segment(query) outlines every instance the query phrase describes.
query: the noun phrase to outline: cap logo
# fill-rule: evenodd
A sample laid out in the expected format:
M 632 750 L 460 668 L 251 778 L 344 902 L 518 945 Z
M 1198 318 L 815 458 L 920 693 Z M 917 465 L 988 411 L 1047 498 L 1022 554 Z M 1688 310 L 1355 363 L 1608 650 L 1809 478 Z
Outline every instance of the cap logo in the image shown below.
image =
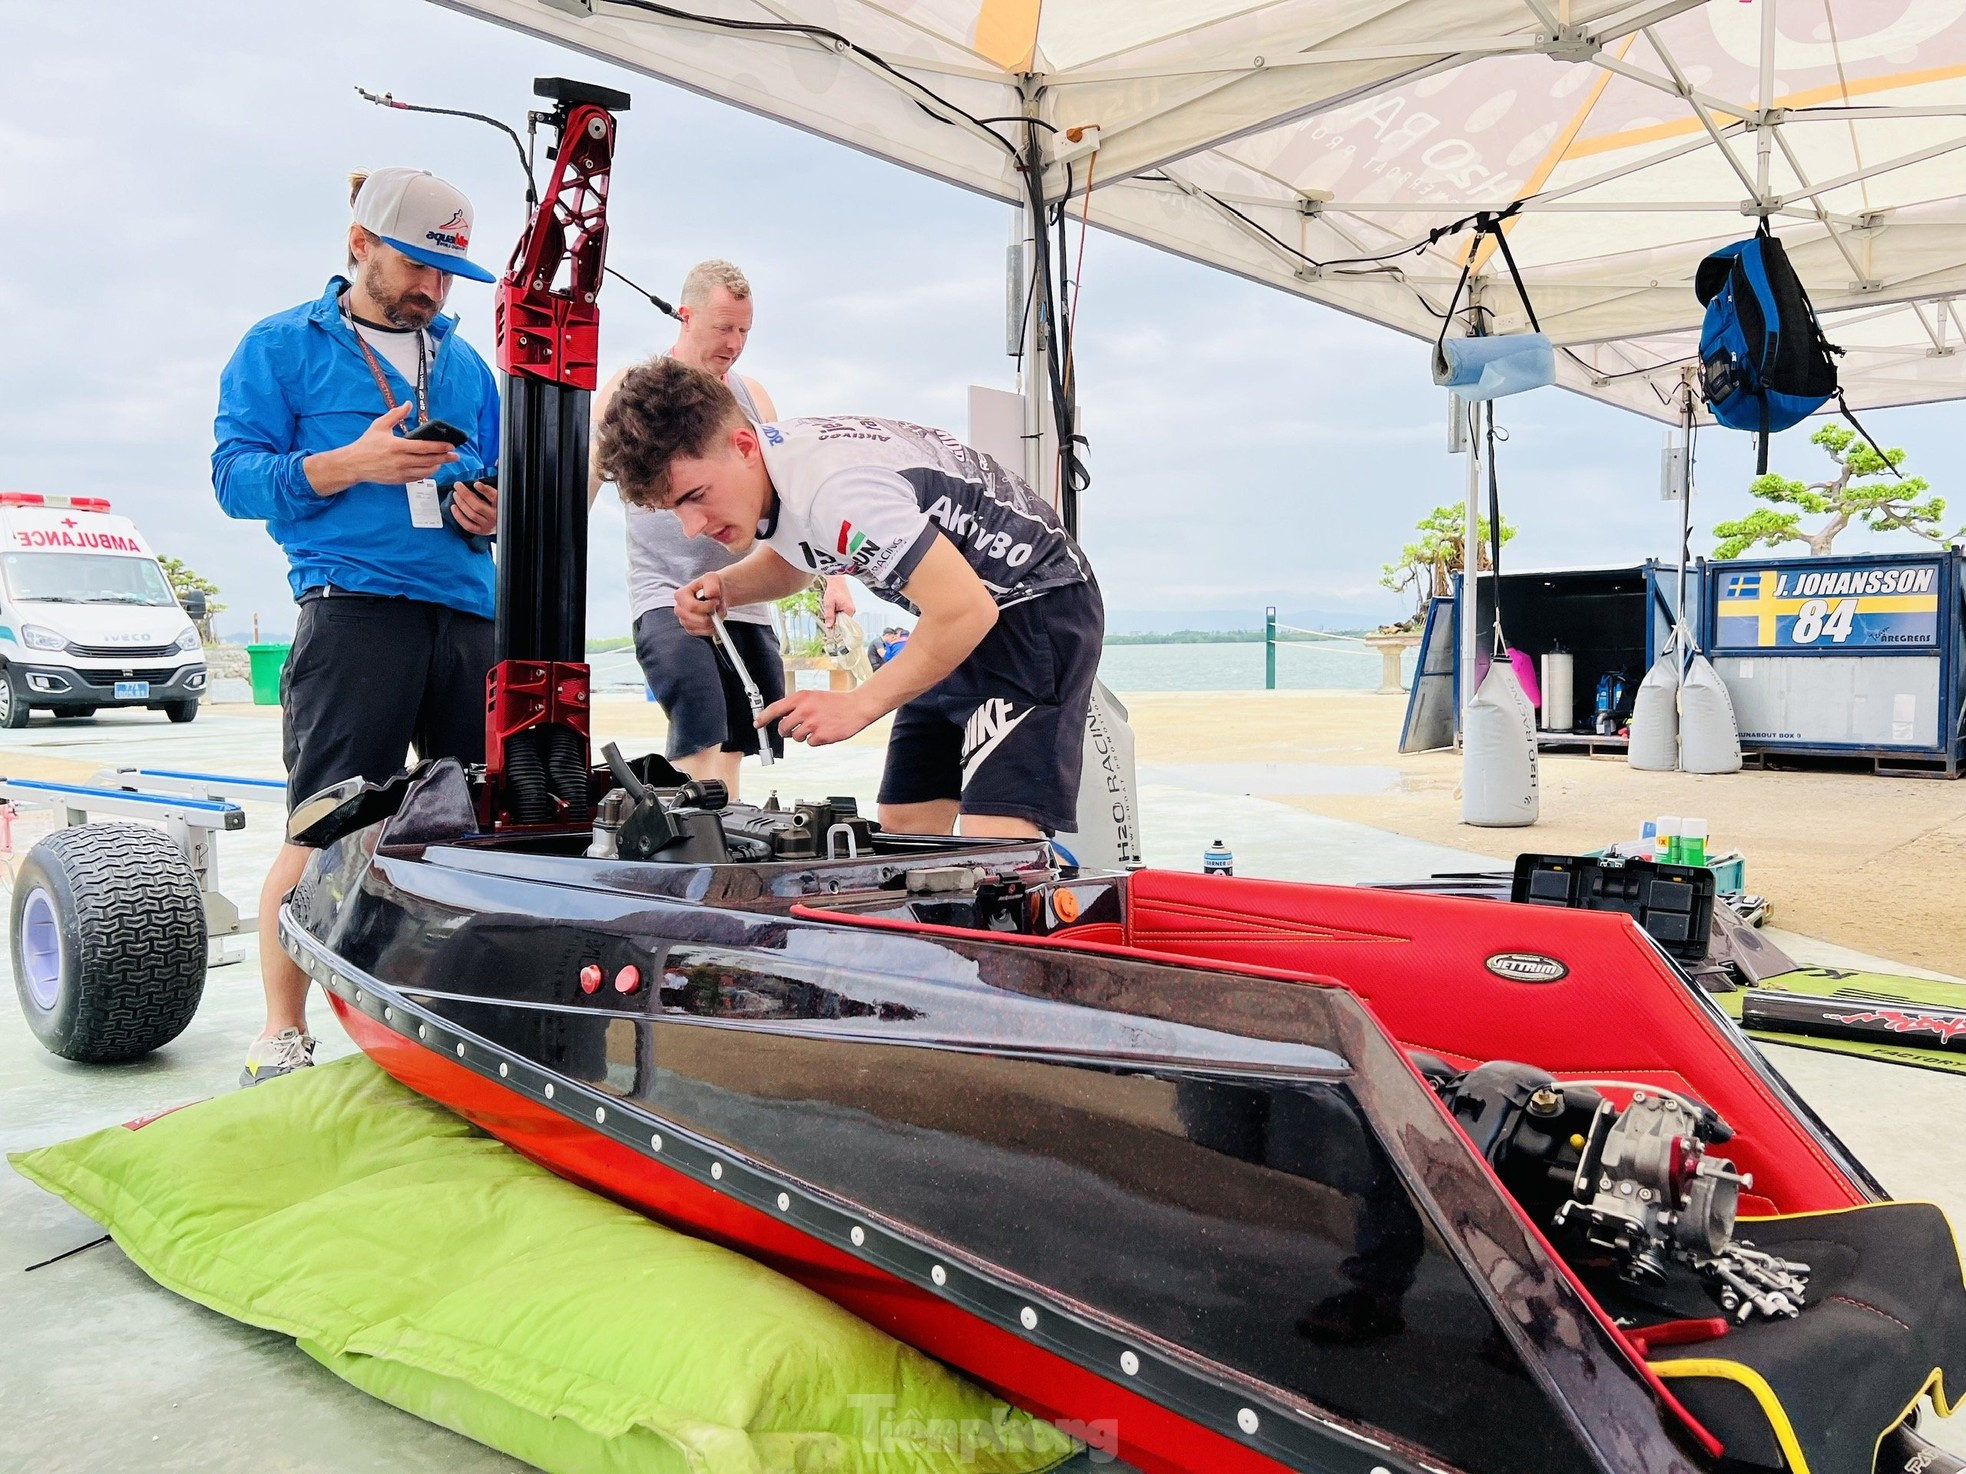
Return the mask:
M 462 210 L 456 210 L 450 218 L 425 234 L 425 238 L 441 248 L 461 252 L 468 249 L 469 239 L 468 232 L 469 226 Z
M 1492 973 L 1507 980 L 1528 983 L 1546 983 L 1558 980 L 1567 975 L 1568 967 L 1557 959 L 1541 954 L 1526 952 L 1505 952 L 1489 956 L 1483 965 Z

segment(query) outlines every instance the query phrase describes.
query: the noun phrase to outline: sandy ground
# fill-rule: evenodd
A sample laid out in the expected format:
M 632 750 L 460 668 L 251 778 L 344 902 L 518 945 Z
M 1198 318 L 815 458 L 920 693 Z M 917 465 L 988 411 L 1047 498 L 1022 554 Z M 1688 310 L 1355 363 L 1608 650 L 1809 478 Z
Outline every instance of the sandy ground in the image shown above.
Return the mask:
M 1477 829 L 1459 823 L 1459 756 L 1451 751 L 1402 756 L 1395 751 L 1406 699 L 1369 693 L 1234 692 L 1122 694 L 1134 726 L 1142 782 L 1171 782 L 1201 794 L 1247 794 L 1432 843 L 1507 858 L 1521 851 L 1579 852 L 1637 835 L 1643 818 L 1665 812 L 1708 818 L 1715 852 L 1735 847 L 1747 857 L 1747 888 L 1770 898 L 1772 924 L 1859 951 L 1950 974 L 1966 971 L 1966 781 L 1880 778 L 1862 772 L 1752 771 L 1721 777 L 1636 772 L 1618 758 L 1545 753 L 1541 769 L 1541 821 L 1526 829 Z M 30 747 L 0 737 L 0 770 L 14 777 L 86 779 L 111 753 L 53 746 L 54 729 L 37 717 Z M 640 751 L 660 744 L 665 726 L 658 706 L 628 697 L 603 696 L 596 701 L 596 732 Z M 269 761 L 278 764 L 278 710 L 227 705 L 215 710 L 265 721 Z M 133 731 L 112 749 L 121 761 L 141 760 L 140 734 Z M 877 747 L 886 741 L 885 721 L 852 740 L 855 747 Z M 111 735 L 84 721 L 60 735 L 104 740 Z
M 1643 818 L 1664 813 L 1708 818 L 1714 851 L 1736 848 L 1746 856 L 1746 887 L 1771 899 L 1775 925 L 1884 957 L 1956 975 L 1966 959 L 1966 781 L 1882 778 L 1867 773 L 1753 770 L 1723 777 L 1639 772 L 1619 758 L 1545 753 L 1540 766 L 1541 822 L 1521 830 L 1476 829 L 1459 823 L 1459 755 L 1451 751 L 1401 756 L 1396 749 L 1406 698 L 1364 693 L 1153 693 L 1128 697 L 1142 765 L 1176 764 L 1199 776 L 1212 764 L 1246 781 L 1245 792 L 1419 839 L 1506 856 L 1525 851 L 1578 852 L 1637 835 Z

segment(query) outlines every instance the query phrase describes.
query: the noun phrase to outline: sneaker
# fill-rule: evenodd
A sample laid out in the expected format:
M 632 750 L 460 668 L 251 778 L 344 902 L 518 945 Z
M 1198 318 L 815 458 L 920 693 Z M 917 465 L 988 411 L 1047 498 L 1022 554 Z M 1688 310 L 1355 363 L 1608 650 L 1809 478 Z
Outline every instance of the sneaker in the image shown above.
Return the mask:
M 316 1040 L 291 1027 L 270 1038 L 259 1039 L 250 1047 L 240 1081 L 241 1087 L 249 1087 L 266 1080 L 312 1066 Z

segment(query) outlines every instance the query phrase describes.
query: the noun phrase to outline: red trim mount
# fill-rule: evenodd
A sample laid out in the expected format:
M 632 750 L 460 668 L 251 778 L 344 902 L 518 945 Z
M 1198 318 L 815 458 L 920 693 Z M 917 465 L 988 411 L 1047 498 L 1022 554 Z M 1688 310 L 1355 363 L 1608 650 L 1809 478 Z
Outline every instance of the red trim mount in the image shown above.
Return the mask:
M 614 116 L 603 107 L 583 102 L 569 108 L 561 133 L 554 173 L 547 194 L 537 206 L 497 291 L 495 310 L 498 367 L 506 373 L 592 390 L 597 384 L 598 307 L 607 232 L 606 208 L 616 127 Z

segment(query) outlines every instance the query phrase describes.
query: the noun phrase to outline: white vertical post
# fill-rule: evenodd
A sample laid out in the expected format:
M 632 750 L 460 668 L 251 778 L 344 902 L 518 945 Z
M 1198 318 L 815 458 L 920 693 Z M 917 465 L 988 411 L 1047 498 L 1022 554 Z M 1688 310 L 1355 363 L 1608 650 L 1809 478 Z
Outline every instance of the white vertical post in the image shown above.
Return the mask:
M 1040 497 L 1054 507 L 1058 506 L 1056 433 L 1051 410 L 1043 304 L 1034 286 L 1048 265 L 1039 258 L 1042 218 L 1033 208 L 1028 193 L 1019 210 L 1022 251 L 1024 316 L 1022 374 L 1022 391 L 1025 397 L 1024 480 Z M 1026 76 L 1020 84 L 1024 100 L 1023 113 L 1036 117 L 1039 112 L 1037 79 Z M 1030 129 L 1038 141 L 1038 152 L 1042 153 L 1044 130 Z
M 1464 513 L 1464 562 L 1460 619 L 1460 662 L 1462 674 L 1460 689 L 1463 732 L 1466 727 L 1465 715 L 1474 693 L 1478 655 L 1478 580 L 1480 548 L 1479 521 L 1480 450 L 1474 407 L 1456 396 L 1458 412 L 1466 417 L 1464 432 L 1466 439 L 1466 489 Z
M 1761 6 L 1760 25 L 1760 46 L 1757 106 L 1760 114 L 1757 123 L 1757 157 L 1756 204 L 1762 212 L 1768 209 L 1770 196 L 1770 169 L 1773 124 L 1770 120 L 1775 82 L 1775 52 L 1778 38 L 1776 7 L 1777 0 L 1755 0 Z M 1764 212 L 1758 217 L 1765 223 L 1768 217 Z
M 1682 369 L 1681 429 L 1683 464 L 1680 487 L 1681 521 L 1678 555 L 1678 579 L 1675 633 L 1683 636 L 1686 630 L 1687 566 L 1691 526 L 1691 499 L 1694 481 L 1692 455 L 1694 405 L 1693 370 L 1690 366 Z M 1676 646 L 1677 662 L 1682 678 L 1690 662 L 1689 645 L 1697 643 L 1683 637 Z

